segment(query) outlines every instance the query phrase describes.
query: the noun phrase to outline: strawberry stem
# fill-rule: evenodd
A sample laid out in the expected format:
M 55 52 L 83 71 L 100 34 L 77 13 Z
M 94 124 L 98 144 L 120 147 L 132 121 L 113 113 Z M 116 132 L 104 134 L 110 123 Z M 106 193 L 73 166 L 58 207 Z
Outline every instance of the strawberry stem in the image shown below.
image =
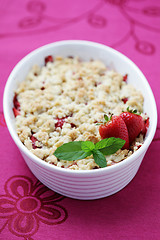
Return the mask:
M 113 114 L 109 114 L 111 115 L 109 116 L 106 114 L 104 114 L 104 121 L 100 122 L 96 122 L 96 125 L 102 125 L 108 122 L 112 119 Z
M 129 112 L 137 115 L 141 115 L 141 113 L 138 113 L 137 109 L 132 110 L 134 109 L 129 109 L 129 105 L 127 108 L 127 112 Z

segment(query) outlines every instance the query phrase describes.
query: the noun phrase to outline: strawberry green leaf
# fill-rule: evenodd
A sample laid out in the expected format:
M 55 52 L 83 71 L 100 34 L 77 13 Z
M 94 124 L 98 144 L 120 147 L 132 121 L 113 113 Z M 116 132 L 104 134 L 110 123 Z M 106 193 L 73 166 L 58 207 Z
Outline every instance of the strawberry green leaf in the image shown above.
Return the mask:
M 59 159 L 63 160 L 72 161 L 86 158 L 86 157 L 91 155 L 93 153 L 89 152 L 86 152 L 81 149 L 81 143 L 83 142 L 79 141 L 76 141 L 72 142 L 66 143 L 59 147 L 58 147 L 54 153 L 55 156 Z
M 108 116 L 105 114 L 104 113 L 104 118 L 107 123 L 109 120 L 110 120 Z
M 94 149 L 92 153 L 93 153 L 93 157 L 96 164 L 102 168 L 106 167 L 107 165 L 106 159 L 104 155 L 98 150 L 96 149 Z
M 127 112 L 129 112 L 137 115 L 141 115 L 142 114 L 138 112 L 137 109 L 130 109 L 128 106 L 127 108 Z
M 98 125 L 98 126 L 103 124 L 102 121 L 101 123 L 97 123 L 94 125 Z
M 90 141 L 85 141 L 81 143 L 81 149 L 85 152 L 92 151 L 95 147 L 94 143 Z

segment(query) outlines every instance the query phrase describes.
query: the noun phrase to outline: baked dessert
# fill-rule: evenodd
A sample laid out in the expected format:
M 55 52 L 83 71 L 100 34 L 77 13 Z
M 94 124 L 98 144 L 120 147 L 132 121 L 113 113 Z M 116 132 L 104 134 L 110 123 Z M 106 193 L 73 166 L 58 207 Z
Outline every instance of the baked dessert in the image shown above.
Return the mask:
M 116 164 L 125 159 L 136 151 L 143 143 L 145 134 L 149 123 L 148 116 L 143 113 L 143 97 L 142 93 L 127 82 L 128 75 L 123 76 L 115 71 L 106 67 L 105 64 L 98 60 L 83 61 L 77 57 L 68 56 L 64 58 L 59 56 L 53 58 L 53 56 L 47 56 L 42 67 L 34 65 L 23 82 L 16 89 L 13 101 L 14 106 L 13 110 L 15 117 L 15 122 L 18 136 L 24 145 L 34 154 L 41 159 L 58 167 L 67 168 L 74 170 L 86 170 L 99 168 L 92 155 L 80 160 L 70 161 L 57 159 L 54 153 L 56 149 L 66 143 L 74 141 L 90 141 L 94 143 L 99 142 L 103 138 L 100 131 L 100 125 L 104 125 L 104 115 L 113 116 L 120 116 L 123 112 L 127 112 L 128 107 L 134 113 L 134 108 L 144 121 L 144 129 L 139 132 L 135 139 L 130 142 L 128 147 L 120 149 L 117 152 L 106 157 L 107 167 Z

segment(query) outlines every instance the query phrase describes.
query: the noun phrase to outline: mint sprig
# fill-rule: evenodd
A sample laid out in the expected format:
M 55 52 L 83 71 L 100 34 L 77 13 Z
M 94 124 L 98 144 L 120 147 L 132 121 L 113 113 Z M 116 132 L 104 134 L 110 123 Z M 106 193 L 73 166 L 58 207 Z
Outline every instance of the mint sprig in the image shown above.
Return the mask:
M 111 138 L 107 138 L 100 141 L 95 144 L 95 148 L 100 150 L 104 155 L 109 155 L 113 154 L 123 147 L 124 143 L 125 145 L 125 140 L 119 138 L 109 137 Z
M 91 152 L 87 151 L 87 152 L 83 150 L 82 149 L 81 147 L 82 141 L 75 141 L 73 142 L 65 143 L 59 147 L 58 147 L 54 153 L 55 156 L 59 159 L 63 160 L 72 161 L 81 159 L 86 158 L 86 157 L 91 155 Z
M 106 167 L 107 165 L 106 159 L 104 155 L 102 155 L 104 154 L 100 152 L 102 151 L 94 149 L 93 152 L 93 156 L 94 160 L 98 166 L 100 166 L 102 168 Z
M 125 140 L 118 138 L 110 137 L 112 138 L 107 138 L 100 141 L 95 144 L 93 142 L 89 141 L 75 141 L 63 144 L 62 146 L 58 147 L 54 153 L 54 154 L 58 159 L 63 160 L 72 161 L 86 158 L 87 157 L 93 155 L 94 160 L 96 164 L 102 168 L 107 166 L 106 157 L 104 156 L 113 154 L 123 147 L 124 143 L 125 145 Z

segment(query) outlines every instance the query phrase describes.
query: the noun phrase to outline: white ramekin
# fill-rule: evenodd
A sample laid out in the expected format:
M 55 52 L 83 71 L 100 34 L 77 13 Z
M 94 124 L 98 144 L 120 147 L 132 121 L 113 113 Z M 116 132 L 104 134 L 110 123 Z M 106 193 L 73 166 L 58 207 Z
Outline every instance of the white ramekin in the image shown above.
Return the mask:
M 26 56 L 17 64 L 11 73 L 6 84 L 4 94 L 3 103 L 5 120 L 9 131 L 15 143 L 19 149 L 28 166 L 34 175 L 45 185 L 51 189 L 61 194 L 72 198 L 88 200 L 89 199 L 96 199 L 108 196 L 117 192 L 126 186 L 133 178 L 136 174 L 144 156 L 155 134 L 157 123 L 157 111 L 154 97 L 150 87 L 145 77 L 136 65 L 124 55 L 111 48 L 104 45 L 92 42 L 77 40 L 70 40 L 68 41 L 62 41 L 49 44 L 39 48 Z M 22 143 L 18 137 L 15 127 L 15 120 L 12 109 L 13 107 L 13 101 L 14 91 L 20 82 L 24 80 L 32 65 L 37 64 L 43 67 L 44 59 L 47 55 L 78 56 L 84 60 L 97 59 L 101 60 L 108 66 L 112 66 L 117 71 L 123 74 L 128 74 L 128 81 L 143 93 L 144 99 L 144 110 L 149 116 L 150 120 L 150 124 L 143 146 L 132 155 L 118 164 L 106 168 L 91 170 L 73 170 L 61 168 L 48 164 L 31 153 Z

